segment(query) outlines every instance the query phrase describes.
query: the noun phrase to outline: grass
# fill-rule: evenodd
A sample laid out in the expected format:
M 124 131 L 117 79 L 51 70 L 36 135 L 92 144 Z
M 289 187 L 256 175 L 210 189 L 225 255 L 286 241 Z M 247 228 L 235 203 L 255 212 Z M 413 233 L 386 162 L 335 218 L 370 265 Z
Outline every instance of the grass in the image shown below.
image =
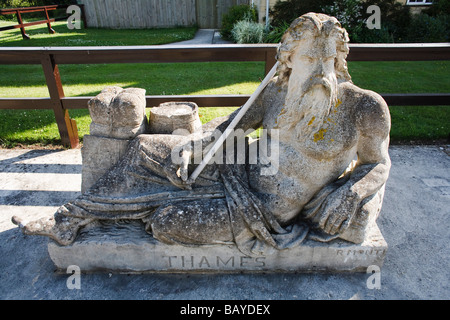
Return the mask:
M 105 87 L 111 85 L 117 85 L 123 87 L 138 87 L 146 89 L 147 94 L 153 95 L 216 94 L 244 94 L 253 92 L 257 88 L 259 79 L 264 75 L 264 64 L 259 62 L 247 62 L 235 64 L 218 62 L 214 63 L 139 64 L 105 65 L 60 65 L 60 71 L 66 96 L 93 96 L 97 94 Z M 52 110 L 0 110 L 0 144 L 4 147 L 13 147 L 19 144 L 40 144 L 58 143 L 59 135 Z M 48 93 L 41 67 L 30 65 L 10 66 L 0 65 L 0 97 L 48 97 Z M 90 118 L 87 110 L 70 110 L 70 116 L 76 120 L 80 138 L 89 132 Z M 206 122 L 218 116 L 224 115 L 234 110 L 229 108 L 201 108 L 201 121 Z M 17 76 L 11 77 L 12 73 Z
M 217 62 L 211 63 L 135 64 L 85 65 L 59 65 L 66 96 L 93 96 L 109 85 L 145 88 L 148 95 L 231 94 L 251 94 L 255 90 L 264 74 L 264 64 L 259 62 L 246 62 L 236 63 Z M 429 61 L 427 62 L 349 62 L 349 70 L 355 84 L 363 88 L 370 89 L 380 93 L 428 93 L 450 92 L 450 61 Z M 120 30 L 84 29 L 71 31 L 67 29 L 64 23 L 57 23 L 54 28 L 58 33 L 54 35 L 46 34 L 46 25 L 27 28 L 27 32 L 32 38 L 28 41 L 22 40 L 18 29 L 0 33 L 0 46 L 11 46 L 128 45 L 157 44 L 161 41 L 178 41 L 184 37 L 192 37 L 195 28 L 156 29 L 152 30 Z M 429 142 L 448 138 L 450 131 L 450 114 L 449 106 L 433 106 L 407 107 L 391 106 L 392 127 L 391 136 L 392 143 L 408 141 L 422 141 Z M 21 144 L 28 145 L 33 144 L 46 145 L 59 143 L 59 135 L 52 110 L 0 110 L 0 147 L 13 147 Z M 48 93 L 41 67 L 32 65 L 18 65 L 12 66 L 0 64 L 0 97 L 47 97 Z M 89 132 L 90 117 L 87 110 L 71 110 L 69 115 L 77 121 L 80 139 Z M 201 119 L 204 123 L 216 117 L 231 113 L 233 108 L 201 108 L 200 113 Z
M 142 64 L 86 65 L 61 65 L 60 69 L 66 96 L 93 96 L 109 85 L 146 88 L 147 94 L 155 95 L 164 94 L 168 95 L 177 94 L 251 94 L 256 88 L 263 73 L 264 67 L 262 63 L 256 62 L 229 63 L 218 62 L 213 63 Z M 350 62 L 349 67 L 355 85 L 381 93 L 418 92 L 450 92 L 450 85 L 447 74 L 450 68 L 450 62 L 379 62 L 375 64 L 370 62 Z M 450 131 L 450 114 L 449 106 L 391 106 L 392 127 L 391 136 L 393 144 L 408 141 L 427 141 L 447 139 Z M 52 111 L 44 110 L 0 110 L 0 142 L 3 147 L 13 147 L 19 144 L 46 144 L 59 142 L 59 136 Z M 40 66 L 0 66 L 0 97 L 47 97 L 48 93 Z M 69 115 L 77 121 L 80 138 L 89 132 L 90 117 L 87 110 L 71 110 Z M 202 121 L 206 122 L 215 117 L 227 114 L 233 110 L 228 108 L 201 108 L 200 113 Z
M 23 40 L 19 29 L 16 29 L 0 32 L 0 46 L 16 47 L 19 46 L 33 47 L 52 46 L 96 46 L 149 45 L 157 45 L 192 39 L 197 29 L 196 27 L 182 28 L 146 29 L 138 29 L 116 30 L 89 28 L 87 29 L 82 28 L 78 30 L 69 30 L 65 21 L 52 23 L 52 27 L 57 33 L 53 34 L 48 33 L 46 24 L 26 27 L 26 33 L 30 36 L 30 40 Z M 4 21 L 0 20 L 0 27 L 18 24 L 14 21 Z
M 349 62 L 349 70 L 355 84 L 363 88 L 369 89 L 379 93 L 450 93 L 450 61 L 404 62 Z M 390 106 L 391 119 L 392 123 L 391 136 L 392 143 L 424 143 L 447 142 L 450 137 L 450 101 L 448 106 Z

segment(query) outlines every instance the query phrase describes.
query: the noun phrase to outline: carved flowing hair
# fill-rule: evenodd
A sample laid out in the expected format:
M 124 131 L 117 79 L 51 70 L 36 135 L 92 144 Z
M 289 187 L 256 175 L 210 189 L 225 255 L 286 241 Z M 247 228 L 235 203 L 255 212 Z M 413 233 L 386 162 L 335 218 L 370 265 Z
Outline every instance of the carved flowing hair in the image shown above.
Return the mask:
M 347 31 L 344 29 L 336 18 L 324 14 L 308 13 L 296 18 L 283 36 L 277 52 L 277 59 L 280 63 L 278 69 L 278 73 L 279 79 L 283 84 L 287 84 L 290 76 L 291 70 L 286 63 L 297 46 L 306 37 L 316 34 L 335 37 L 336 45 L 337 56 L 335 60 L 335 69 L 338 82 L 352 81 L 348 71 L 346 59 L 349 52 L 349 46 L 348 48 L 349 39 Z

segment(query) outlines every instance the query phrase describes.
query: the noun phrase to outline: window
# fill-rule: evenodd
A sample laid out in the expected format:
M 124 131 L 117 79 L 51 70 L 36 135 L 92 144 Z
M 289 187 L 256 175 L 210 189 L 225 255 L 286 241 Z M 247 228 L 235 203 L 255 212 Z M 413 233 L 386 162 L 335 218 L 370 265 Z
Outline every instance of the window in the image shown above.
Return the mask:
M 431 5 L 433 2 L 433 0 L 408 0 L 407 3 L 407 5 Z

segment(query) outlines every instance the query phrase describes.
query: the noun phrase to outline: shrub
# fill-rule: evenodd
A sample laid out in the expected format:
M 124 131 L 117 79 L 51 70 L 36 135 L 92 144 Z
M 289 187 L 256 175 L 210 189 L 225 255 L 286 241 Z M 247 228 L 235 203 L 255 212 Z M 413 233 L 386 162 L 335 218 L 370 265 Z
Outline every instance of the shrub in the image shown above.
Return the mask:
M 253 21 L 247 20 L 241 20 L 241 21 L 236 22 L 232 30 L 233 41 L 239 44 L 250 43 L 262 43 L 264 39 L 265 31 L 265 27 L 261 24 Z
M 10 8 L 23 7 L 38 6 L 58 4 L 72 4 L 76 3 L 76 0 L 60 0 L 56 1 L 52 0 L 3 0 L 0 4 L 0 8 Z
M 293 20 L 306 13 L 311 12 L 321 12 L 322 8 L 327 5 L 331 5 L 336 1 L 330 0 L 289 0 L 285 1 L 281 0 L 278 0 L 270 11 L 271 20 L 271 24 L 276 27 L 282 26 L 284 22 L 290 24 Z
M 352 42 L 356 42 L 357 36 L 365 26 L 365 21 L 362 14 L 364 8 L 361 0 L 343 0 L 330 5 L 326 5 L 322 8 L 322 12 L 335 17 L 339 20 L 341 24 L 347 31 Z
M 356 43 L 390 43 L 405 37 L 410 21 L 410 14 L 408 8 L 400 4 L 395 0 L 343 0 L 332 5 L 328 5 L 323 8 L 323 12 L 336 17 L 349 34 L 351 42 Z M 367 20 L 373 13 L 367 13 L 367 8 L 371 5 L 377 5 L 380 9 L 381 17 L 381 29 L 369 29 L 366 24 Z
M 450 15 L 450 0 L 434 0 L 432 5 L 427 9 L 422 12 L 425 13 L 431 16 L 446 15 Z
M 233 28 L 235 24 L 239 21 L 244 20 L 248 20 L 256 22 L 258 21 L 258 12 L 254 6 L 244 5 L 239 5 L 235 6 L 232 6 L 227 13 L 223 15 L 222 20 L 222 27 L 220 33 L 222 38 L 226 40 L 233 41 L 232 32 Z
M 363 19 L 366 19 L 371 15 L 366 13 L 366 9 L 371 5 L 376 5 L 380 8 L 381 14 L 381 26 L 390 34 L 391 38 L 391 42 L 404 42 L 410 26 L 412 18 L 409 7 L 404 5 L 400 3 L 396 0 L 366 0 L 364 2 Z M 369 30 L 364 30 L 366 34 L 370 34 Z M 372 32 L 372 34 L 376 35 L 376 32 Z M 376 29 L 370 30 L 372 31 Z M 378 29 L 378 33 L 380 33 Z
M 354 28 L 356 28 L 363 24 L 362 13 L 364 10 L 363 6 L 360 0 L 343 0 L 330 5 L 326 5 L 322 8 L 322 12 L 335 17 L 339 20 L 342 26 L 347 29 L 348 32 Z
M 8 8 L 23 7 L 27 7 L 32 5 L 32 1 L 20 0 L 5 0 L 0 3 L 0 8 Z
M 439 15 L 435 17 L 432 17 L 424 13 L 422 13 L 415 16 L 412 21 L 407 37 L 408 42 L 445 42 L 450 40 L 450 15 Z
M 352 39 L 351 39 L 353 43 L 394 43 L 392 35 L 386 27 L 382 26 L 381 29 L 369 29 L 365 27 L 362 28 L 355 33 L 352 34 Z
M 285 1 L 277 1 L 271 13 L 273 27 L 279 27 L 286 23 L 290 24 L 297 17 L 308 12 L 322 12 L 336 17 L 347 30 L 350 38 L 352 42 L 402 42 L 406 41 L 412 18 L 408 7 L 400 3 L 396 0 L 345 0 L 341 1 L 327 0 L 289 0 Z M 376 5 L 380 7 L 381 15 L 381 29 L 367 29 L 365 23 L 372 13 L 367 13 L 366 10 L 370 5 Z M 439 0 L 445 3 L 450 0 Z
M 277 26 L 270 26 L 269 24 L 269 28 L 270 29 L 266 30 L 266 34 L 264 40 L 265 43 L 278 43 L 280 42 L 282 37 L 288 28 L 289 28 L 290 24 L 284 21 L 281 25 Z

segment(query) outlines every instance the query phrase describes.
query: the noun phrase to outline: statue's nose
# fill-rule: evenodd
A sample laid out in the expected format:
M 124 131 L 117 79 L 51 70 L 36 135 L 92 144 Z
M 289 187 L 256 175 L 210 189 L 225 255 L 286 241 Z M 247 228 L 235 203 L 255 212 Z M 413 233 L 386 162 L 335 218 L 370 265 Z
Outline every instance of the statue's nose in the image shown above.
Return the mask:
M 318 59 L 317 62 L 316 66 L 314 70 L 314 76 L 317 77 L 323 77 L 325 74 L 324 70 L 323 59 Z

